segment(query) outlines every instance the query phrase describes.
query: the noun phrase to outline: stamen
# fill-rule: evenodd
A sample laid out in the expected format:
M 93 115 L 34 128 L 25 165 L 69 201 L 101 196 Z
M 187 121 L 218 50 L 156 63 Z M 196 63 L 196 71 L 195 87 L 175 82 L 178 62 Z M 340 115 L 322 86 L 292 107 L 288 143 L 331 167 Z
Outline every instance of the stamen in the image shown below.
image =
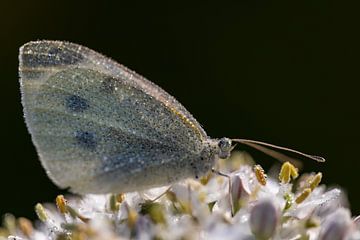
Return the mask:
M 109 202 L 109 205 L 110 211 L 115 212 L 119 211 L 120 205 L 124 200 L 125 198 L 125 194 L 121 193 L 119 194 L 111 194 Z
M 4 227 L 5 227 L 10 234 L 16 234 L 16 219 L 14 215 L 8 213 L 4 215 L 3 222 Z
M 46 222 L 48 218 L 48 217 L 47 213 L 42 204 L 38 203 L 35 206 L 35 211 L 38 217 L 42 222 Z
M 263 168 L 259 165 L 255 165 L 254 168 L 255 175 L 259 183 L 264 186 L 266 185 L 267 175 L 265 173 Z
M 66 207 L 67 211 L 73 219 L 74 218 L 78 218 L 82 221 L 86 223 L 87 222 L 90 220 L 89 218 L 85 217 L 79 213 L 75 209 L 68 205 Z
M 121 204 L 125 199 L 125 194 L 123 193 L 119 193 L 121 194 L 117 194 L 116 197 L 117 202 Z
M 130 208 L 128 204 L 125 204 L 125 207 L 127 211 L 128 216 L 127 220 L 127 224 L 130 229 L 133 229 L 134 228 L 136 223 L 138 219 L 138 213 L 132 208 Z
M 322 173 L 320 172 L 318 173 L 314 176 L 313 176 L 309 182 L 309 187 L 310 187 L 312 191 L 320 184 L 322 177 Z
M 58 195 L 56 198 L 56 205 L 60 212 L 60 213 L 64 214 L 68 212 L 67 207 L 67 201 L 64 197 L 63 195 Z
M 289 162 L 285 162 L 282 166 L 279 175 L 279 180 L 283 183 L 289 183 L 291 179 L 294 179 L 298 177 L 298 169 L 290 163 Z
M 110 197 L 109 203 L 109 207 L 112 212 L 117 212 L 119 209 L 120 205 L 118 201 L 117 202 L 117 198 L 116 194 L 111 194 Z
M 33 233 L 33 227 L 31 221 L 23 217 L 20 217 L 18 220 L 18 224 L 19 228 L 21 231 L 26 237 L 31 238 L 31 236 Z
M 296 198 L 295 202 L 298 204 L 302 203 L 310 194 L 311 193 L 311 189 L 309 188 L 305 188 L 307 189 L 304 189 L 300 195 Z
M 295 200 L 296 203 L 299 204 L 303 202 L 310 194 L 311 193 L 311 189 L 309 188 L 305 188 Z

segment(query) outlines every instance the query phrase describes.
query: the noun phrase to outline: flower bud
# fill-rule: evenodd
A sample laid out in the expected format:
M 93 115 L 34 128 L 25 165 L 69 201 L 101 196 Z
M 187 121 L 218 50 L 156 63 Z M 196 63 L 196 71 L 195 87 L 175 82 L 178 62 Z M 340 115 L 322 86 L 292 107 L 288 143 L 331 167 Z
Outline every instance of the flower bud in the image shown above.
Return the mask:
M 328 216 L 325 220 L 320 231 L 319 239 L 322 240 L 341 240 L 346 239 L 346 237 L 350 229 L 351 225 L 351 220 L 349 211 L 345 209 L 341 208 Z
M 271 238 L 274 234 L 278 224 L 279 218 L 279 214 L 278 210 L 271 200 L 265 199 L 266 200 L 261 200 L 252 207 L 250 214 L 250 227 L 252 232 L 257 238 L 262 239 L 267 239 Z

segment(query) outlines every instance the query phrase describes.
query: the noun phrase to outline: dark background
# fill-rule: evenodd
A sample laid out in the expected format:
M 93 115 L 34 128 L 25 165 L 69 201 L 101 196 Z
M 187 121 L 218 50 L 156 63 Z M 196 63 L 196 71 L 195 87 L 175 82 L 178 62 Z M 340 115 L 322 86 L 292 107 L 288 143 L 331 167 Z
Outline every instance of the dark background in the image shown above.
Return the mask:
M 165 2 L 79 1 L 1 1 L 0 10 L 1 49 L 0 54 L 1 78 L 1 166 L 0 181 L 1 185 L 0 214 L 11 212 L 18 216 L 34 217 L 33 207 L 36 202 L 52 201 L 61 191 L 49 180 L 40 164 L 23 120 L 17 69 L 18 48 L 27 41 L 41 39 L 66 40 L 82 44 L 105 54 L 152 80 L 178 99 L 196 118 L 212 137 L 226 136 L 257 139 L 321 155 L 328 159 L 324 165 L 304 159 L 305 171 L 323 171 L 325 184 L 342 186 L 348 193 L 354 215 L 360 213 L 359 136 L 360 129 L 359 88 L 359 8 L 346 1 L 280 1 L 251 0 L 234 2 Z M 251 151 L 260 164 L 268 168 L 276 161 L 258 153 Z

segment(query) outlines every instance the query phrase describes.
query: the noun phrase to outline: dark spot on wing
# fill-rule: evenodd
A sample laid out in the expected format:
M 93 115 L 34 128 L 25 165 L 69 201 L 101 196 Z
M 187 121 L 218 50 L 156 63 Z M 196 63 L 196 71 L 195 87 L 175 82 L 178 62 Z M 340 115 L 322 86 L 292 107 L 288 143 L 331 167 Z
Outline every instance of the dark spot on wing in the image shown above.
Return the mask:
M 102 92 L 110 94 L 114 93 L 116 88 L 118 84 L 117 81 L 119 81 L 115 78 L 111 77 L 109 77 L 105 78 L 102 82 L 101 89 Z
M 35 43 L 31 45 L 24 47 L 24 50 L 22 54 L 22 65 L 25 67 L 30 67 L 34 68 L 39 67 L 48 67 L 62 65 L 72 65 L 77 63 L 83 60 L 83 55 L 75 51 L 68 49 L 64 47 L 56 46 L 51 46 L 44 44 L 40 44 L 36 45 Z
M 72 96 L 68 96 L 65 100 L 65 107 L 69 110 L 73 112 L 82 112 L 89 108 L 89 104 L 87 100 L 79 96 L 75 95 L 70 95 Z
M 96 141 L 95 136 L 93 133 L 85 131 L 76 131 L 75 133 L 75 137 L 77 144 L 81 147 L 85 149 L 91 150 L 95 150 L 96 146 L 97 146 L 97 142 Z

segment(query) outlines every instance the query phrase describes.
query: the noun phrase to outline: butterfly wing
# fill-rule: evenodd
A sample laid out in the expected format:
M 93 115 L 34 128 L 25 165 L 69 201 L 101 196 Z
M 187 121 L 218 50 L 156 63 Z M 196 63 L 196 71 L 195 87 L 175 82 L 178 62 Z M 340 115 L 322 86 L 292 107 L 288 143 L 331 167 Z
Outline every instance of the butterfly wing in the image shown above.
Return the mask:
M 178 179 L 195 174 L 189 164 L 199 157 L 207 137 L 204 131 L 192 116 L 174 98 L 152 83 L 121 65 L 87 48 L 71 43 L 55 41 L 39 41 L 25 44 L 20 50 L 20 79 L 25 118 L 28 127 L 42 163 L 51 179 L 61 187 L 70 187 L 73 191 L 81 193 L 91 193 L 122 192 L 171 183 Z

